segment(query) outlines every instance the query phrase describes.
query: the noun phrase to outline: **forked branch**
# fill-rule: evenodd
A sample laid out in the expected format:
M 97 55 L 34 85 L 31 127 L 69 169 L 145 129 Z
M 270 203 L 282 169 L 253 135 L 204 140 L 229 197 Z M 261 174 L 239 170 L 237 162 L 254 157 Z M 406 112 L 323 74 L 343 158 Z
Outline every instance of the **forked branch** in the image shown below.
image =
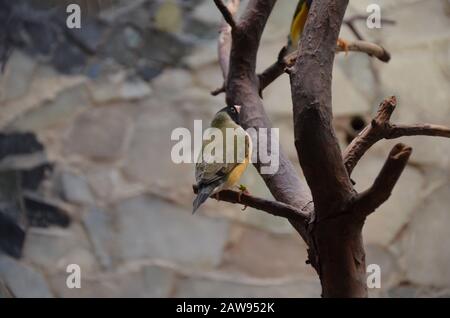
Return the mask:
M 397 105 L 397 100 L 395 96 L 386 99 L 380 104 L 378 112 L 370 124 L 365 128 L 361 132 L 350 144 L 345 150 L 343 155 L 346 168 L 349 176 L 358 162 L 367 151 L 378 141 L 384 139 L 393 139 L 405 136 L 434 136 L 450 138 L 450 128 L 442 126 L 429 124 L 401 125 L 395 125 L 390 123 L 390 119 Z

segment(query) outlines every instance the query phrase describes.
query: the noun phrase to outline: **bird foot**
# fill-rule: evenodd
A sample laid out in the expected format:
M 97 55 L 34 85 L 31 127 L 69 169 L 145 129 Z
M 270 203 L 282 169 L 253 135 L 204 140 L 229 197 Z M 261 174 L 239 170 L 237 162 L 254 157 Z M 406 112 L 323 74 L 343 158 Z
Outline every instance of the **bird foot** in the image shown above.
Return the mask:
M 250 195 L 250 193 L 247 188 L 246 186 L 241 184 L 238 188 L 240 191 L 238 195 L 238 202 L 241 203 L 241 198 L 243 194 L 248 195 Z M 242 210 L 243 211 L 245 211 L 247 207 L 245 204 Z
M 345 55 L 348 55 L 349 49 L 349 42 L 341 38 L 339 38 L 337 42 L 337 46 L 341 48 L 345 53 Z

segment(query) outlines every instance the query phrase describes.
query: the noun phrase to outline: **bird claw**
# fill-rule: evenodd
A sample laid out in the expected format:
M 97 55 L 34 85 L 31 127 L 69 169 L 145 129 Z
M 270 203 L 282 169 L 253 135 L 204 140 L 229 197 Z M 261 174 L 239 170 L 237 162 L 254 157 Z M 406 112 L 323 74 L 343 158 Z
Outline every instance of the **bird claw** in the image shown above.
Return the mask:
M 345 53 L 346 57 L 348 55 L 349 49 L 349 45 L 348 41 L 347 41 L 343 39 L 339 38 L 337 42 L 337 46 L 341 48 Z
M 248 191 L 246 186 L 241 184 L 238 188 L 239 188 L 240 192 L 238 194 L 238 202 L 241 203 L 241 198 L 243 194 L 248 195 L 250 195 L 250 192 Z M 241 211 L 245 211 L 247 207 L 245 204 L 243 208 Z

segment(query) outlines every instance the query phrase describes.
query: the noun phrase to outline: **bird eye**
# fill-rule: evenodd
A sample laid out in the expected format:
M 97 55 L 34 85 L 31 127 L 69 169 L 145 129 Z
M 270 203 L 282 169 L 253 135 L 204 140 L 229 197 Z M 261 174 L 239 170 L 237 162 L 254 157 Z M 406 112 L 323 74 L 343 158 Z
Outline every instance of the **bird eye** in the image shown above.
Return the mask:
M 233 113 L 237 112 L 236 111 L 236 110 L 233 106 L 231 109 L 232 114 Z

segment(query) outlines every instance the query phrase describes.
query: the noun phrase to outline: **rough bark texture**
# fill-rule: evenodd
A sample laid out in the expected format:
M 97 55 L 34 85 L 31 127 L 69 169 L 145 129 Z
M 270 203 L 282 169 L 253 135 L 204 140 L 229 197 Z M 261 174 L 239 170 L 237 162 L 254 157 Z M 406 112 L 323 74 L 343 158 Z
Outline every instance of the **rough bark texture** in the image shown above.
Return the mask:
M 300 42 L 294 65 L 290 70 L 295 141 L 298 157 L 308 185 L 301 181 L 292 164 L 281 149 L 279 170 L 273 175 L 261 175 L 277 202 L 273 202 L 230 191 L 220 193 L 220 200 L 248 205 L 278 216 L 286 217 L 296 229 L 308 245 L 309 262 L 318 273 L 322 286 L 322 297 L 367 297 L 365 256 L 362 235 L 362 230 L 366 217 L 387 200 L 404 169 L 412 152 L 411 148 L 403 144 L 396 145 L 389 155 L 384 166 L 371 187 L 358 195 L 354 189 L 350 177 L 352 170 L 368 149 L 379 140 L 414 135 L 450 137 L 450 130 L 445 127 L 426 124 L 422 125 L 400 126 L 390 124 L 389 120 L 396 105 L 396 99 L 392 97 L 384 101 L 372 123 L 362 131 L 342 154 L 332 124 L 333 118 L 331 92 L 332 72 L 338 36 L 349 0 L 323 0 L 313 2 Z M 239 0 L 232 0 L 226 5 L 220 0 L 214 0 L 227 22 L 221 30 L 219 45 L 219 59 L 225 79 L 225 85 L 215 93 L 225 91 L 227 105 L 242 105 L 241 120 L 243 127 L 259 129 L 272 127 L 259 94 L 285 68 L 282 50 L 276 64 L 261 75 L 256 75 L 256 58 L 265 24 L 277 0 L 251 0 L 240 20 L 236 21 L 234 16 Z M 382 57 L 384 51 L 375 46 L 358 42 L 358 48 L 369 48 Z M 262 168 L 259 160 L 255 164 L 257 169 Z

